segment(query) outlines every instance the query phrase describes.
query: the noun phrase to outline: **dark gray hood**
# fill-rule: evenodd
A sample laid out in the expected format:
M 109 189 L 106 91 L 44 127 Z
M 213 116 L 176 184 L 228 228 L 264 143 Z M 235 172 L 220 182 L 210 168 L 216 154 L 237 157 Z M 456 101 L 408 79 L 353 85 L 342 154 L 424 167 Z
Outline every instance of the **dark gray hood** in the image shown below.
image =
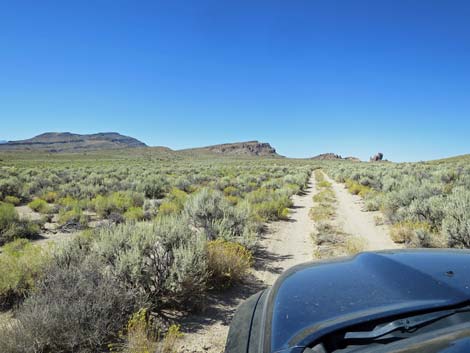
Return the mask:
M 381 317 L 426 309 L 456 305 L 468 301 L 470 297 L 470 251 L 461 250 L 400 250 L 375 253 L 363 253 L 351 258 L 346 258 L 331 262 L 314 262 L 294 267 L 280 277 L 269 292 L 264 303 L 264 351 L 292 350 L 293 347 L 303 347 L 321 336 L 344 327 Z

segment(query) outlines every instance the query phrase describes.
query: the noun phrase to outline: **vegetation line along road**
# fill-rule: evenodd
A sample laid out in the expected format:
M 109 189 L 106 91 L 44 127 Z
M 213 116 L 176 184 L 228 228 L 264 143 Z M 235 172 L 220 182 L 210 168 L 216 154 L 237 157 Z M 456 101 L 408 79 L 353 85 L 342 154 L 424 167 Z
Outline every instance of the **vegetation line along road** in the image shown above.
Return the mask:
M 219 352 L 223 351 L 230 322 L 237 306 L 250 295 L 274 283 L 278 276 L 287 269 L 298 264 L 312 260 L 312 244 L 310 233 L 313 227 L 313 222 L 309 216 L 309 211 L 313 205 L 313 196 L 315 192 L 315 179 L 311 176 L 308 187 L 302 194 L 292 196 L 292 206 L 287 220 L 273 222 L 269 224 L 266 233 L 262 235 L 254 256 L 254 267 L 249 277 L 244 283 L 239 285 L 231 291 L 215 296 L 204 313 L 194 316 L 183 325 L 187 327 L 198 327 L 191 332 L 186 333 L 181 341 L 178 351 L 188 352 L 199 351 L 202 346 L 205 352 Z
M 313 197 L 316 187 L 315 177 L 311 176 L 309 187 L 303 195 L 294 195 L 292 200 L 294 205 L 289 216 L 289 220 L 285 222 L 276 222 L 269 225 L 269 229 L 266 236 L 261 240 L 260 245 L 261 249 L 267 254 L 272 261 L 259 271 L 257 271 L 257 275 L 266 285 L 271 285 L 281 272 L 295 265 L 312 260 L 311 252 L 312 246 L 310 235 L 313 226 L 313 222 L 309 216 L 309 211 L 313 205 Z

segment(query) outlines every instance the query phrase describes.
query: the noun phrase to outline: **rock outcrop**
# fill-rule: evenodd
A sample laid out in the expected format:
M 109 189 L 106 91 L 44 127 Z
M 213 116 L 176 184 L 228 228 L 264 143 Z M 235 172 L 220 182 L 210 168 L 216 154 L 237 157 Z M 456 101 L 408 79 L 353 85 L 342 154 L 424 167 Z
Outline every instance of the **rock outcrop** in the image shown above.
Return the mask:
M 246 141 L 248 142 L 230 143 L 222 144 L 184 150 L 180 151 L 183 152 L 210 153 L 213 153 L 223 155 L 250 156 L 279 156 L 276 151 L 269 143 L 265 143 L 257 141 Z
M 373 162 L 382 161 L 383 159 L 383 153 L 380 152 L 376 154 L 375 155 L 370 157 L 370 161 Z
M 318 160 L 345 160 L 358 162 L 360 159 L 356 157 L 349 156 L 344 158 L 340 155 L 332 153 L 325 153 L 313 157 L 309 159 Z

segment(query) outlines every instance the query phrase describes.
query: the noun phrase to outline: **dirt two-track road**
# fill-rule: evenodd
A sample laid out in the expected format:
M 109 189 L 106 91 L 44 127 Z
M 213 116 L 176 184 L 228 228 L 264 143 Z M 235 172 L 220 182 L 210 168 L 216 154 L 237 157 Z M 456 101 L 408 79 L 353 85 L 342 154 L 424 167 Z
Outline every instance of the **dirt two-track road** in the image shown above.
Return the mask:
M 208 300 L 206 308 L 202 313 L 185 319 L 182 323 L 184 334 L 177 349 L 178 352 L 204 352 L 215 353 L 223 352 L 226 338 L 231 319 L 238 305 L 251 295 L 274 283 L 277 277 L 288 268 L 301 263 L 313 260 L 313 244 L 311 238 L 315 225 L 309 216 L 309 212 L 313 204 L 313 196 L 316 192 L 315 181 L 312 175 L 309 186 L 304 194 L 293 196 L 294 206 L 291 211 L 290 220 L 269 223 L 267 232 L 263 235 L 255 255 L 255 263 L 253 271 L 245 283 L 227 292 L 211 295 Z M 377 227 L 374 221 L 374 214 L 362 211 L 362 204 L 360 198 L 349 194 L 343 185 L 330 180 L 333 185 L 337 200 L 337 213 L 334 222 L 346 232 L 352 235 L 364 237 L 367 241 L 369 250 L 378 250 L 397 247 L 390 239 L 385 226 Z
M 397 244 L 392 241 L 389 235 L 388 225 L 376 225 L 375 216 L 381 217 L 380 212 L 363 212 L 364 203 L 361 197 L 348 192 L 344 185 L 333 181 L 327 177 L 327 180 L 331 182 L 337 199 L 336 212 L 336 217 L 335 221 L 338 227 L 346 233 L 355 236 L 359 236 L 365 239 L 367 243 L 367 250 L 372 251 L 376 250 L 391 249 L 398 248 Z

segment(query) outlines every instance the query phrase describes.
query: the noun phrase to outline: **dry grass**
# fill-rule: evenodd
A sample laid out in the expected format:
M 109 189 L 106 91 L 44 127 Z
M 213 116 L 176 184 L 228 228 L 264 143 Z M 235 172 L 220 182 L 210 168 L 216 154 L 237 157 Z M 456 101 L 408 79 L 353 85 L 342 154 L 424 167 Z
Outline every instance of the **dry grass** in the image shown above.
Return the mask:
M 375 215 L 374 218 L 374 224 L 378 226 L 383 225 L 385 224 L 385 220 L 383 216 L 381 215 Z
M 350 255 L 354 255 L 360 252 L 366 251 L 368 243 L 366 239 L 361 237 L 355 236 L 348 236 L 345 241 L 344 244 L 344 248 L 347 254 Z
M 310 235 L 315 246 L 313 253 L 313 257 L 317 259 L 324 259 L 334 257 L 350 255 L 354 255 L 367 249 L 367 240 L 361 237 L 349 235 L 329 222 L 323 221 L 316 224 L 316 231 Z
M 310 218 L 316 222 L 324 221 L 330 219 L 335 216 L 335 211 L 334 207 L 330 204 L 328 204 L 323 203 L 315 206 L 310 209 L 309 214 Z
M 153 329 L 151 320 L 147 317 L 147 313 L 146 309 L 141 309 L 131 317 L 126 327 L 126 335 L 121 335 L 124 339 L 124 344 L 120 345 L 109 345 L 110 351 L 125 353 L 173 353 L 177 352 L 174 348 L 179 338 L 184 335 L 180 332 L 180 325 L 171 325 L 161 339 L 160 334 L 155 334 Z
M 180 326 L 178 325 L 171 325 L 169 329 L 163 339 L 158 346 L 157 350 L 149 352 L 150 353 L 175 353 L 177 352 L 174 347 L 176 346 L 176 343 L 180 337 L 184 336 L 183 335 L 180 331 Z
M 398 223 L 398 224 L 393 225 L 390 229 L 390 236 L 392 240 L 396 243 L 400 243 L 400 244 L 412 242 L 411 241 L 413 238 L 414 234 L 414 230 L 411 228 L 403 224 Z
M 429 232 L 430 228 L 429 224 L 422 222 L 401 222 L 395 224 L 391 226 L 390 231 L 390 236 L 393 241 L 397 243 L 404 243 L 408 244 L 413 242 L 416 237 L 416 230 L 423 230 Z
M 330 183 L 324 179 L 324 173 L 320 170 L 316 170 L 314 174 L 318 191 L 313 197 L 315 204 L 309 211 L 309 215 L 314 222 L 319 222 L 329 220 L 335 216 L 335 209 L 334 204 L 336 200 L 334 192 Z
M 427 222 L 400 222 L 391 226 L 390 231 L 390 236 L 393 241 L 397 243 L 404 244 L 408 247 L 417 248 L 443 248 L 448 247 L 448 238 L 442 233 L 433 231 Z

